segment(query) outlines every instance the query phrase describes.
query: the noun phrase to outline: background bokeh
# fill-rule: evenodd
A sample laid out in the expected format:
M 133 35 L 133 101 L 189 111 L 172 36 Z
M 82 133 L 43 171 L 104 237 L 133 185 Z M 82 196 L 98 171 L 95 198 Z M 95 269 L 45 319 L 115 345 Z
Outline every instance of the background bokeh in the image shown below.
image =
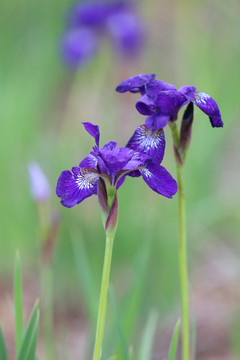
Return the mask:
M 236 359 L 240 357 L 240 310 L 239 306 L 240 244 L 240 191 L 239 142 L 240 134 L 239 109 L 240 45 L 239 2 L 212 0 L 139 1 L 139 10 L 147 27 L 147 41 L 142 56 L 137 59 L 123 59 L 114 52 L 108 42 L 104 42 L 96 59 L 74 72 L 61 61 L 60 43 L 65 27 L 65 15 L 70 2 L 65 0 L 40 1 L 2 0 L 0 7 L 0 114 L 1 118 L 0 165 L 1 170 L 0 185 L 1 192 L 0 213 L 0 319 L 3 323 L 3 331 L 9 334 L 8 344 L 11 348 L 11 312 L 7 298 L 12 296 L 12 268 L 16 249 L 20 249 L 24 282 L 24 297 L 27 304 L 38 294 L 37 212 L 29 191 L 27 164 L 33 160 L 39 162 L 50 182 L 52 189 L 51 206 L 60 216 L 60 226 L 54 256 L 55 336 L 69 358 L 74 359 L 91 343 L 91 329 L 94 325 L 104 252 L 104 236 L 96 196 L 71 209 L 61 207 L 54 190 L 60 171 L 76 166 L 88 153 L 94 143 L 83 128 L 81 121 L 89 121 L 99 125 L 101 133 L 100 144 L 113 140 L 123 147 L 134 130 L 144 119 L 134 108 L 137 95 L 115 93 L 115 87 L 125 78 L 140 73 L 156 73 L 158 78 L 177 86 L 192 85 L 210 94 L 219 105 L 224 123 L 224 129 L 212 129 L 208 119 L 200 110 L 196 109 L 191 144 L 184 171 L 187 212 L 188 246 L 191 292 L 192 317 L 197 336 L 196 359 Z M 152 311 L 158 315 L 158 326 L 156 332 L 152 359 L 163 359 L 166 355 L 172 329 L 180 313 L 179 300 L 177 196 L 172 201 L 159 196 L 151 191 L 142 180 L 128 178 L 119 191 L 119 223 L 114 248 L 111 278 L 112 289 L 107 318 L 105 359 L 118 348 L 122 351 L 124 342 L 132 345 L 137 359 L 142 333 Z M 166 129 L 167 146 L 163 165 L 175 176 L 175 167 L 169 130 Z

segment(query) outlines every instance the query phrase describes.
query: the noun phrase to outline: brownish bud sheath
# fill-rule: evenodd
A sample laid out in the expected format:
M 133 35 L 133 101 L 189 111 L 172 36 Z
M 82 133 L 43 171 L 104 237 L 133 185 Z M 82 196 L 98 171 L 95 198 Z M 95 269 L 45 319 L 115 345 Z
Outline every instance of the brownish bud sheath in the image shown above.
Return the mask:
M 102 211 L 107 214 L 109 213 L 109 210 L 107 198 L 107 193 L 105 183 L 100 177 L 97 186 L 98 199 L 101 211 Z
M 191 137 L 192 125 L 194 114 L 194 107 L 192 102 L 190 102 L 187 107 L 183 115 L 180 132 L 180 140 L 178 149 L 181 154 L 185 155 L 185 153 L 189 146 Z

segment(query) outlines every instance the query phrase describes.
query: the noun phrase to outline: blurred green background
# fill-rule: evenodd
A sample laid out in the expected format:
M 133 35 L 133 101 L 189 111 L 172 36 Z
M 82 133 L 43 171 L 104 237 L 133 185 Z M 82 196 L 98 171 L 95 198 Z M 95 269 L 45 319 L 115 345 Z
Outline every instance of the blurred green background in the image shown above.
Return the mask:
M 29 161 L 38 161 L 52 185 L 51 207 L 60 214 L 61 222 L 54 257 L 54 285 L 57 324 L 64 329 L 59 317 L 76 318 L 86 324 L 95 317 L 102 267 L 104 248 L 104 236 L 96 196 L 71 209 L 63 208 L 55 194 L 55 186 L 61 171 L 76 166 L 88 153 L 94 143 L 83 128 L 81 121 L 89 121 L 99 125 L 101 133 L 100 144 L 113 140 L 124 146 L 134 130 L 144 119 L 134 108 L 137 95 L 116 93 L 114 89 L 125 78 L 140 73 L 156 73 L 158 78 L 177 86 L 192 85 L 210 94 L 219 105 L 224 123 L 224 129 L 212 129 L 208 119 L 200 110 L 196 109 L 191 144 L 184 171 L 186 197 L 190 280 L 192 288 L 192 305 L 199 333 L 198 359 L 206 359 L 218 349 L 201 348 L 202 321 L 216 315 L 209 308 L 208 297 L 214 299 L 216 313 L 224 313 L 222 336 L 225 342 L 226 359 L 232 359 L 239 354 L 239 288 L 240 220 L 239 183 L 240 179 L 239 156 L 240 125 L 239 120 L 240 38 L 240 2 L 232 1 L 157 1 L 139 2 L 139 8 L 148 29 L 148 39 L 142 58 L 134 61 L 122 61 L 113 51 L 108 42 L 104 43 L 98 56 L 75 74 L 62 63 L 60 55 L 60 42 L 65 26 L 65 14 L 70 2 L 62 0 L 42 1 L 2 0 L 0 15 L 0 105 L 1 123 L 0 160 L 1 175 L 0 180 L 1 197 L 0 214 L 0 276 L 1 284 L 11 284 L 13 261 L 16 249 L 21 253 L 23 273 L 26 279 L 37 279 L 37 216 L 35 206 L 29 192 L 27 165 Z M 106 355 L 110 356 L 125 340 L 137 350 L 142 331 L 152 309 L 156 309 L 160 319 L 160 337 L 168 342 L 169 324 L 171 329 L 179 316 L 178 237 L 177 196 L 172 201 L 159 196 L 151 191 L 142 180 L 129 178 L 119 190 L 119 224 L 114 246 L 111 280 L 115 294 L 109 304 L 106 338 Z M 166 131 L 167 145 L 163 164 L 175 177 L 175 167 L 168 127 Z M 161 340 L 155 347 L 160 359 L 166 356 L 165 349 L 167 345 Z M 66 319 L 65 332 L 71 327 Z M 204 306 L 208 307 L 209 317 L 204 310 Z M 213 286 L 214 291 L 203 286 Z M 211 336 L 216 337 L 214 327 Z

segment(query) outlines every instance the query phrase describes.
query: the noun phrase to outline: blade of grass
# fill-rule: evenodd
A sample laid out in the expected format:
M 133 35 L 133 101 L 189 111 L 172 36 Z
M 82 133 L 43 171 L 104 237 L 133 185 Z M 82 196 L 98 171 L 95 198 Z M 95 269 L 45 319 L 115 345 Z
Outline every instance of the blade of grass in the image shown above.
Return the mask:
M 33 330 L 31 341 L 29 344 L 28 352 L 27 356 L 27 360 L 33 360 L 35 359 L 35 355 L 37 344 L 39 328 L 39 315 L 40 313 L 38 309 L 37 313 L 35 325 L 34 332 Z
M 23 328 L 22 297 L 22 288 L 21 277 L 20 260 L 20 256 L 18 251 L 16 254 L 15 260 L 14 279 L 14 295 L 15 317 L 15 336 L 16 356 L 17 356 L 19 352 L 22 340 L 23 332 Z
M 0 359 L 3 360 L 8 360 L 8 359 L 5 343 L 1 327 L 0 325 Z
M 139 352 L 139 356 L 138 359 L 141 360 L 150 360 L 152 355 L 152 350 L 154 337 L 156 330 L 158 318 L 157 312 L 156 311 L 152 311 L 149 316 L 148 320 L 143 333 L 142 340 L 140 344 Z
M 37 299 L 33 308 L 28 325 L 23 339 L 17 360 L 27 360 L 27 357 L 30 346 L 33 339 L 33 334 L 37 323 L 38 315 L 38 301 Z
M 172 337 L 169 349 L 168 358 L 168 360 L 175 360 L 177 348 L 178 343 L 179 333 L 180 324 L 181 320 L 179 318 L 178 320 L 175 327 Z

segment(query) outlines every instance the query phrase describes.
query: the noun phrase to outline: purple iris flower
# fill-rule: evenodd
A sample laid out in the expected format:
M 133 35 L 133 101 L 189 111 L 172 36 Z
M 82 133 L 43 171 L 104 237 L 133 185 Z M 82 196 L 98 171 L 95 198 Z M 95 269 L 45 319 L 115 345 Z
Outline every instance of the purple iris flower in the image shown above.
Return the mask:
M 145 36 L 145 30 L 141 20 L 133 5 L 126 1 L 122 0 L 111 2 L 99 0 L 100 1 L 87 1 L 78 3 L 73 6 L 69 12 L 67 28 L 62 41 L 62 54 L 64 61 L 74 68 L 83 64 L 91 59 L 97 52 L 100 42 L 104 36 L 107 36 L 111 41 L 115 50 L 119 53 L 130 57 L 139 54 L 144 42 Z
M 81 162 L 78 167 L 73 167 L 71 172 L 67 170 L 62 172 L 58 180 L 56 191 L 57 196 L 61 198 L 61 205 L 71 208 L 93 194 L 98 194 L 98 198 L 102 196 L 99 192 L 99 182 L 104 182 L 106 188 L 118 189 L 122 184 L 126 176 L 129 175 L 134 177 L 141 176 L 150 188 L 161 195 L 171 198 L 177 191 L 177 183 L 167 171 L 166 169 L 159 164 L 163 157 L 165 145 L 164 135 L 162 131 L 158 131 L 154 133 L 150 132 L 144 126 L 137 128 L 133 136 L 129 141 L 127 147 L 118 147 L 117 143 L 112 141 L 107 143 L 101 148 L 99 148 L 99 129 L 97 125 L 86 122 L 83 124 L 87 132 L 94 137 L 96 145 L 93 147 L 93 151 L 85 158 Z M 151 154 L 158 164 L 153 162 L 150 155 Z M 148 143 L 148 146 L 143 146 L 143 142 Z
M 152 74 L 142 74 L 131 77 L 119 84 L 116 90 L 121 93 L 129 91 L 132 92 L 138 92 L 142 95 L 136 103 L 137 110 L 143 115 L 147 116 L 145 123 L 146 128 L 152 128 L 153 130 L 165 127 L 169 121 L 176 121 L 179 109 L 190 102 L 191 102 L 200 108 L 208 116 L 213 127 L 222 127 L 223 123 L 221 119 L 221 115 L 217 104 L 209 95 L 204 92 L 198 92 L 194 86 L 182 86 L 179 90 L 173 85 L 154 78 L 156 77 Z
M 44 202 L 48 200 L 49 200 L 51 193 L 51 189 L 47 178 L 40 166 L 37 162 L 32 162 L 28 164 L 28 168 L 30 185 L 30 189 L 32 197 L 35 201 L 40 202 Z

